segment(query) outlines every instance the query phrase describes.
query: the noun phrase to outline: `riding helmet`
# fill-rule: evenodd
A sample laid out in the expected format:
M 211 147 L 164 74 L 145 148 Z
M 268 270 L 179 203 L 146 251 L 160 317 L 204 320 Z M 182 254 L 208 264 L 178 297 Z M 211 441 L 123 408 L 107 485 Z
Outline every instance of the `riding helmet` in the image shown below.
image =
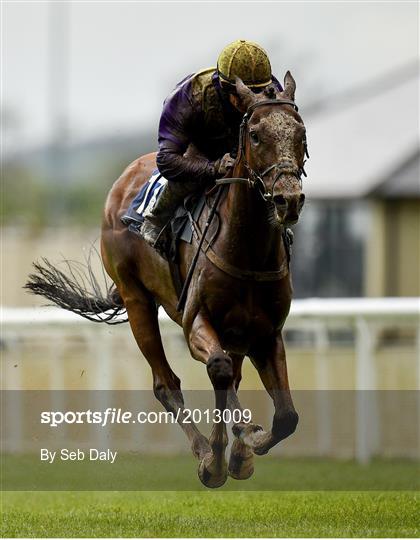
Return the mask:
M 220 54 L 217 63 L 217 68 L 219 76 L 222 82 L 228 83 L 234 85 L 237 76 L 248 86 L 257 88 L 266 86 L 272 82 L 271 65 L 267 54 L 265 50 L 255 42 L 244 40 L 236 40 L 225 47 Z

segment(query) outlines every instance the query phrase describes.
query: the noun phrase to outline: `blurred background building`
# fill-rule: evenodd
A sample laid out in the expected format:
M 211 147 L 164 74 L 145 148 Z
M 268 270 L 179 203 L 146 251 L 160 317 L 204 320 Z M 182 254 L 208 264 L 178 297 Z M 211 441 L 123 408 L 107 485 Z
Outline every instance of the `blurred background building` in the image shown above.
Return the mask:
M 60 2 L 4 4 L 3 11 L 3 192 L 4 262 L 3 275 L 6 281 L 3 303 L 10 306 L 37 303 L 20 290 L 32 260 L 48 252 L 49 229 L 55 239 L 59 226 L 63 246 L 74 243 L 87 245 L 97 237 L 104 198 L 111 184 L 134 158 L 157 148 L 157 129 L 162 101 L 177 81 L 195 70 L 214 63 L 221 48 L 239 35 L 260 42 L 270 54 L 274 71 L 280 78 L 289 67 L 297 80 L 297 99 L 307 127 L 310 153 L 304 188 L 308 201 L 300 224 L 295 228 L 296 238 L 293 265 L 296 297 L 379 296 L 415 296 L 419 294 L 419 190 L 418 117 L 419 67 L 417 57 L 418 5 L 406 3 L 369 4 L 324 3 L 270 4 L 277 16 L 269 17 L 250 2 L 237 9 L 236 4 L 180 3 L 97 4 Z M 236 21 L 229 30 L 220 19 Z

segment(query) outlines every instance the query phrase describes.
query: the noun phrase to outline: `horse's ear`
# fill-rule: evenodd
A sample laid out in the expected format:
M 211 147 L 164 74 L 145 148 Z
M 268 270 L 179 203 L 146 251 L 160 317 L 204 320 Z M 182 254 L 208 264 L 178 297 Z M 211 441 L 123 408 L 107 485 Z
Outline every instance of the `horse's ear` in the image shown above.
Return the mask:
M 291 71 L 287 71 L 284 78 L 284 89 L 283 93 L 284 97 L 293 101 L 295 100 L 295 97 L 296 83 L 290 72 Z
M 236 77 L 236 85 L 235 83 L 237 93 L 241 103 L 246 110 L 250 105 L 256 101 L 256 97 L 254 93 L 245 85 L 239 77 Z

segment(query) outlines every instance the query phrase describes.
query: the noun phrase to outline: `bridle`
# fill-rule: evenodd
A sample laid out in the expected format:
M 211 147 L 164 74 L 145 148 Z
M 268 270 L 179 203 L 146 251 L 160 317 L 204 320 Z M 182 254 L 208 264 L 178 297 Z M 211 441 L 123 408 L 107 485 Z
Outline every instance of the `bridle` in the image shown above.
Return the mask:
M 250 119 L 254 111 L 262 106 L 273 105 L 277 106 L 286 105 L 292 106 L 298 112 L 298 108 L 294 101 L 287 99 L 267 99 L 255 103 L 251 105 L 243 116 L 240 126 L 239 137 L 239 153 L 237 160 L 242 159 L 244 165 L 249 174 L 249 178 L 236 177 L 238 178 L 224 178 L 216 180 L 216 184 L 246 183 L 252 188 L 257 188 L 264 201 L 274 203 L 274 189 L 281 176 L 286 174 L 295 176 L 299 181 L 301 187 L 302 184 L 302 175 L 306 177 L 307 175 L 304 169 L 304 164 L 299 168 L 294 168 L 290 161 L 286 160 L 271 165 L 260 173 L 256 171 L 249 164 L 246 157 L 246 140 L 248 132 L 247 128 Z M 269 173 L 274 170 L 277 172 L 276 176 L 270 189 L 267 189 L 263 179 Z M 307 158 L 310 158 L 305 137 L 304 144 L 304 151 Z

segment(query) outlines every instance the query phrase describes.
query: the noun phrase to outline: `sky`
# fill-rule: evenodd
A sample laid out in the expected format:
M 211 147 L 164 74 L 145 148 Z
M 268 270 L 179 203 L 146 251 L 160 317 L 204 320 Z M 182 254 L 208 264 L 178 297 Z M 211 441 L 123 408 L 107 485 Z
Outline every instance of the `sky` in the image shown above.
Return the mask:
M 11 2 L 2 4 L 2 113 L 5 152 L 18 146 L 25 148 L 43 144 L 62 128 L 66 130 L 71 141 L 157 128 L 163 100 L 175 84 L 187 74 L 215 64 L 220 50 L 228 43 L 238 38 L 255 40 L 268 51 L 275 74 L 282 79 L 286 69 L 291 70 L 297 82 L 297 100 L 300 104 L 350 88 L 412 61 L 418 57 L 419 18 L 417 2 L 157 2 Z

